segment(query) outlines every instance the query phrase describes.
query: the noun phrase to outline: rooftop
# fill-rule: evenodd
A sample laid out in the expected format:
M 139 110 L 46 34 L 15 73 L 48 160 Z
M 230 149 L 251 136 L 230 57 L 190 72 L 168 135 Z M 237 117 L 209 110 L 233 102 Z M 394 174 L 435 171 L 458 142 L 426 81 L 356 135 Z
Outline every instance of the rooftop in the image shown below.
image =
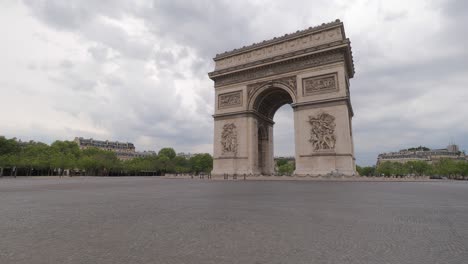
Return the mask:
M 315 32 L 316 32 L 332 27 L 343 24 L 338 18 L 334 22 L 324 23 L 320 25 L 308 28 L 304 30 L 299 30 L 293 33 L 287 34 L 280 37 L 275 37 L 271 39 L 267 40 L 263 40 L 262 42 L 252 44 L 238 49 L 234 49 L 220 54 L 216 54 L 215 61 L 224 58 L 237 54 L 250 50 L 265 46 L 266 46 L 287 40 L 292 39 Z
M 106 140 L 97 140 L 92 138 L 86 139 L 82 137 L 78 137 L 74 140 L 78 139 L 80 143 L 90 143 L 95 144 L 114 145 L 122 145 L 129 146 L 133 147 L 133 143 L 127 142 L 112 141 Z

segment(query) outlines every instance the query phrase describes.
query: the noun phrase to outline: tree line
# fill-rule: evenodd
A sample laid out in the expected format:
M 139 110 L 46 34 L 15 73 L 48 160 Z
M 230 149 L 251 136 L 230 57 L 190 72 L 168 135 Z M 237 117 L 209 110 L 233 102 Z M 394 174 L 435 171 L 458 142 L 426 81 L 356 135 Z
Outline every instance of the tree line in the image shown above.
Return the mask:
M 48 175 L 62 175 L 66 172 L 77 175 L 98 176 L 119 176 L 142 175 L 163 175 L 167 173 L 191 173 L 195 174 L 204 173 L 209 173 L 212 169 L 213 159 L 211 155 L 206 153 L 200 154 L 196 154 L 189 158 L 177 156 L 175 150 L 171 148 L 164 148 L 159 151 L 157 155 L 142 157 L 138 157 L 128 160 L 119 160 L 114 152 L 95 148 L 80 149 L 76 142 L 72 141 L 55 141 L 50 145 L 40 142 L 31 141 L 29 142 L 21 142 L 14 138 L 10 139 L 0 136 L 0 176 L 13 176 L 20 175 L 25 176 Z
M 461 160 L 445 159 L 441 159 L 431 164 L 423 161 L 409 161 L 405 163 L 394 162 L 386 161 L 381 163 L 377 166 L 369 167 L 363 167 L 357 166 L 358 173 L 362 176 L 382 176 L 386 177 L 391 176 L 395 176 L 400 177 L 408 175 L 421 176 L 430 176 L 433 178 L 437 178 L 446 177 L 450 179 L 468 179 L 468 162 Z

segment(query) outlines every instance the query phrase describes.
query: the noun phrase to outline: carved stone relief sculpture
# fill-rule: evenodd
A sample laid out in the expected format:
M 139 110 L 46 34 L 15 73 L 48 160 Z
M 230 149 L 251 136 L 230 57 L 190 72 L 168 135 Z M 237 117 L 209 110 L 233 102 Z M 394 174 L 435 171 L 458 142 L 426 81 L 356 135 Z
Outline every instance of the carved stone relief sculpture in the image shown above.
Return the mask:
M 311 137 L 309 141 L 311 142 L 314 151 L 327 150 L 334 150 L 336 141 L 335 132 L 335 128 L 336 126 L 335 121 L 335 117 L 327 113 L 322 112 L 315 116 L 309 116 L 309 122 L 312 126 L 311 131 Z
M 257 90 L 266 85 L 271 85 L 278 84 L 276 83 L 282 84 L 289 88 L 295 95 L 296 93 L 296 86 L 297 88 L 296 81 L 296 76 L 287 76 L 289 77 L 285 77 L 278 79 L 268 81 L 260 82 L 255 83 L 247 85 L 247 89 L 248 95 L 250 98 Z
M 303 80 L 303 94 L 307 96 L 307 95 L 311 95 L 330 92 L 337 91 L 338 89 L 337 83 L 336 80 L 336 76 L 334 73 L 333 75 L 329 75 L 323 76 L 304 79 Z
M 237 149 L 238 145 L 237 138 L 237 129 L 235 124 L 234 123 L 224 124 L 221 138 L 222 150 L 223 154 L 237 154 Z
M 289 52 L 312 47 L 322 44 L 342 40 L 342 36 L 340 28 L 334 28 L 334 29 L 318 32 L 311 35 L 285 41 L 285 42 L 280 43 L 266 47 L 260 48 L 240 55 L 236 55 L 223 59 L 217 61 L 216 65 L 216 69 L 221 69 L 238 65 L 258 60 L 275 56 Z
M 219 95 L 218 102 L 219 108 L 224 108 L 240 106 L 242 105 L 242 96 L 241 91 L 235 91 L 237 92 L 233 92 Z
M 278 64 L 268 65 L 260 67 L 254 70 L 248 70 L 237 72 L 231 73 L 231 74 L 215 78 L 215 86 L 219 86 L 242 82 L 275 75 L 284 73 L 303 69 L 313 67 L 344 60 L 344 53 L 338 49 L 334 51 L 324 52 L 320 56 L 316 55 L 311 55 L 293 60 L 293 62 L 287 63 L 287 62 Z

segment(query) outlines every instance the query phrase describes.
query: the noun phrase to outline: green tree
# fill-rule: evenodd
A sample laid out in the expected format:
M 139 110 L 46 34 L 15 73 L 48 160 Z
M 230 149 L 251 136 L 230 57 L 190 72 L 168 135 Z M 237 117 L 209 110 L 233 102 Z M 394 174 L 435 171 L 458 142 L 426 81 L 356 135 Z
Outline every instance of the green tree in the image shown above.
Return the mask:
M 163 155 L 169 158 L 170 159 L 174 159 L 176 157 L 176 153 L 174 149 L 172 148 L 163 148 L 158 152 L 158 156 L 162 156 Z
M 393 168 L 393 174 L 395 174 L 397 176 L 403 176 L 409 174 L 409 172 L 405 164 L 399 162 L 395 162 L 392 164 Z
M 436 163 L 434 165 L 434 172 L 439 175 L 444 176 L 446 176 L 450 178 L 454 178 L 457 174 L 458 172 L 457 168 L 456 161 L 455 161 L 451 159 L 441 159 Z
M 56 141 L 51 144 L 51 164 L 53 168 L 59 171 L 60 175 L 63 175 L 64 170 L 69 169 L 69 170 L 77 168 L 77 163 L 81 153 L 79 146 L 75 142 L 71 141 Z
M 118 171 L 121 167 L 121 163 L 114 152 L 110 151 L 103 150 L 96 148 L 89 148 L 82 150 L 82 154 L 80 160 L 78 161 L 79 167 L 86 171 L 86 175 L 105 176 L 109 175 L 113 171 Z
M 122 162 L 122 169 L 128 174 L 137 176 L 138 175 L 148 175 L 148 173 L 152 173 L 149 175 L 158 174 L 164 171 L 164 166 L 169 164 L 162 164 L 160 157 L 156 156 L 148 156 L 146 157 L 140 157 L 128 160 Z M 165 156 L 161 156 L 164 161 L 170 162 L 169 158 Z
M 376 171 L 379 177 L 380 176 L 390 176 L 395 173 L 394 172 L 393 163 L 389 161 L 386 161 L 381 163 L 377 166 Z
M 7 139 L 3 136 L 0 136 L 0 156 L 4 155 L 13 154 L 18 154 L 20 151 L 20 146 L 16 139 L 17 138 Z
M 281 175 L 292 175 L 295 169 L 295 167 L 293 163 L 287 162 L 288 163 L 284 163 L 279 166 L 278 167 L 278 173 Z
M 16 139 L 17 138 L 8 139 L 3 136 L 0 136 L 0 176 L 4 176 L 4 168 L 11 168 L 18 165 L 18 160 L 21 149 L 20 145 Z
M 52 158 L 50 146 L 44 143 L 31 141 L 23 147 L 17 159 L 17 167 L 27 170 L 27 175 L 31 175 L 32 170 L 37 170 L 38 174 L 47 175 L 52 175 L 52 163 L 51 165 Z
M 468 175 L 467 172 L 468 162 L 462 161 L 457 161 L 455 165 L 456 169 L 455 168 L 457 175 L 462 176 L 459 178 L 461 178 Z
M 431 165 L 424 161 L 407 161 L 409 162 L 405 163 L 406 168 L 409 173 L 419 175 L 417 176 L 427 175 L 430 173 L 431 169 Z
M 161 165 L 161 169 L 163 173 L 163 175 L 168 172 L 170 172 L 171 167 L 171 161 L 169 157 L 165 155 L 159 155 L 158 158 L 158 160 Z
M 460 164 L 461 168 L 462 174 L 465 178 L 465 180 L 468 175 L 468 161 L 463 162 L 462 160 L 459 164 Z
M 377 169 L 373 166 L 369 166 L 365 167 L 356 166 L 356 170 L 358 171 L 359 175 L 364 176 L 371 176 L 375 175 L 375 170 Z
M 288 160 L 283 158 L 280 158 L 276 160 L 276 164 L 278 168 L 279 167 L 288 163 Z
M 213 159 L 211 155 L 207 153 L 202 153 L 204 154 L 196 154 L 190 158 L 191 170 L 193 172 L 196 174 L 202 173 L 200 172 L 208 173 L 212 170 L 213 166 Z
M 186 173 L 190 172 L 190 161 L 184 157 L 180 156 L 176 156 L 173 160 L 173 163 L 175 167 L 175 172 L 178 173 Z
M 408 151 L 429 151 L 430 149 L 426 147 L 422 146 L 418 146 L 420 147 L 413 147 L 408 149 Z

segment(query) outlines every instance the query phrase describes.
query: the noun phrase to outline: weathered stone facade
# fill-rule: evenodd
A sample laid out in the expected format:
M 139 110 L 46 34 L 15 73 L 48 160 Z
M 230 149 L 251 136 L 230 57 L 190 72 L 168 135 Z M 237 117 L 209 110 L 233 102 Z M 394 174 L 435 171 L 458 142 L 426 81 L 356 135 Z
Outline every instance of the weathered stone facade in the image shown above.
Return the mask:
M 224 94 L 220 94 L 219 96 L 218 103 L 219 104 L 218 107 L 221 108 L 227 108 L 231 107 L 240 106 L 242 105 L 242 98 L 241 91 L 235 91 L 237 92 L 232 92 Z
M 338 91 L 338 87 L 335 73 L 331 75 L 322 76 L 316 77 L 303 79 L 303 94 L 306 96 L 330 92 L 334 92 Z
M 336 141 L 335 133 L 335 129 L 336 125 L 334 120 L 336 119 L 333 116 L 326 113 L 320 113 L 314 117 L 309 115 L 309 122 L 311 125 L 311 137 L 309 141 L 311 142 L 314 151 L 329 150 L 334 150 Z
M 221 54 L 215 57 L 215 71 L 209 73 L 209 77 L 214 81 L 216 105 L 214 117 L 215 122 L 214 135 L 214 167 L 212 173 L 214 177 L 226 174 L 269 175 L 274 173 L 273 148 L 273 118 L 276 111 L 284 104 L 291 104 L 294 110 L 296 175 L 355 175 L 354 149 L 352 135 L 351 119 L 353 115 L 349 94 L 349 80 L 354 74 L 354 69 L 350 41 L 346 38 L 343 23 L 336 21 L 283 36 Z

